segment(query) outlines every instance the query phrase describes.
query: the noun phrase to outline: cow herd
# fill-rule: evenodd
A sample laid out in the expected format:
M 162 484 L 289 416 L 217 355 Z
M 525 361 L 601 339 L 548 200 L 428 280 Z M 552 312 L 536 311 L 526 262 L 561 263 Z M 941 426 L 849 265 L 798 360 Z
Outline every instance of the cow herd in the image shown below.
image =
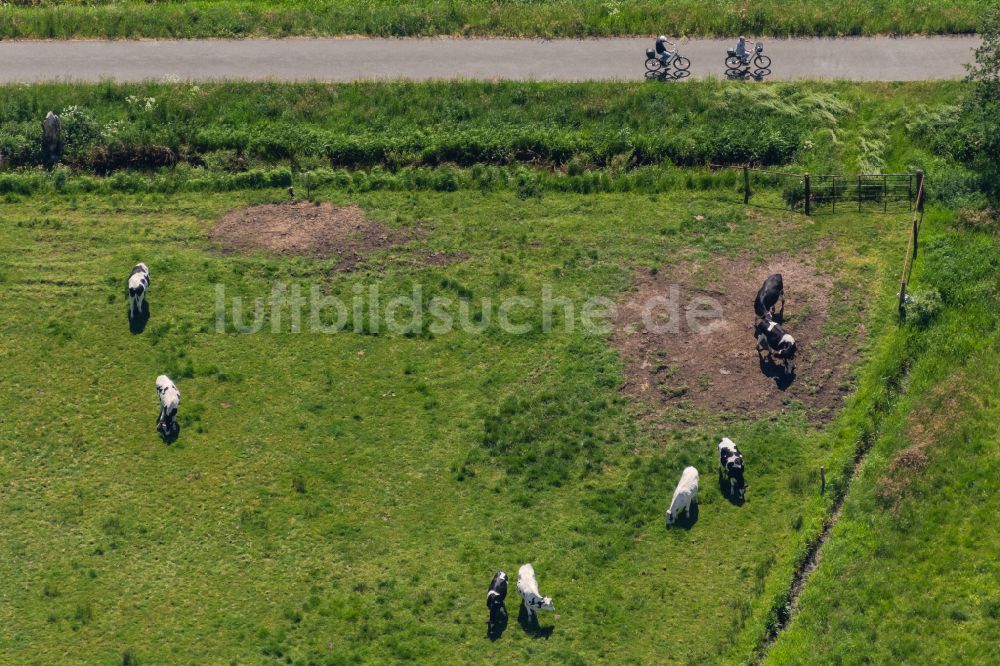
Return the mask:
M 532 563 L 526 563 L 520 567 L 518 574 L 517 589 L 526 613 L 529 622 L 536 621 L 535 615 L 539 610 L 554 611 L 555 607 L 550 597 L 544 597 L 540 594 L 534 569 Z M 507 623 L 507 613 L 505 602 L 507 591 L 507 576 L 505 572 L 499 570 L 493 577 L 487 593 L 487 607 L 489 611 L 488 632 L 490 636 L 496 636 Z
M 155 385 L 160 405 L 160 410 L 156 425 L 156 429 L 165 440 L 171 440 L 177 436 L 179 428 L 176 418 L 180 402 L 180 393 L 175 384 L 166 374 L 160 374 L 155 381 Z M 150 275 L 148 265 L 140 262 L 134 266 L 127 280 L 128 314 L 130 323 L 143 314 L 146 303 L 145 299 L 150 286 Z
M 783 360 L 786 374 L 794 373 L 793 360 L 796 348 L 794 338 L 782 329 L 774 317 L 782 318 L 784 309 L 784 296 L 782 275 L 776 274 L 767 278 L 758 293 L 755 303 L 755 332 L 758 352 L 767 351 L 769 359 L 777 358 Z M 744 458 L 736 444 L 724 436 L 718 445 L 720 482 L 726 486 L 731 498 L 744 501 L 746 491 Z M 155 381 L 160 408 L 156 429 L 166 441 L 176 436 L 179 429 L 176 419 L 180 402 L 180 393 L 174 382 L 166 375 L 159 375 Z M 692 505 L 698 504 L 699 474 L 695 467 L 689 466 L 683 470 L 666 513 L 666 526 L 672 526 L 681 515 L 690 517 Z M 529 621 L 536 621 L 535 615 L 539 610 L 554 611 L 553 599 L 540 595 L 533 564 L 525 563 L 518 571 L 517 590 Z M 506 625 L 507 615 L 505 603 L 507 592 L 507 574 L 499 570 L 494 576 L 488 589 L 486 603 L 489 611 L 488 632 L 493 637 Z M 150 283 L 149 269 L 145 263 L 138 263 L 132 270 L 127 281 L 130 321 L 142 313 Z M 774 308 L 780 300 L 781 308 L 777 313 Z
M 776 318 L 783 322 L 785 300 L 782 274 L 773 274 L 766 279 L 758 292 L 754 305 L 755 315 L 755 334 L 759 358 L 763 360 L 762 352 L 767 351 L 769 361 L 773 363 L 775 358 L 782 360 L 786 376 L 794 374 L 795 339 L 781 327 Z M 745 501 L 747 487 L 745 479 L 745 461 L 738 447 L 731 439 L 724 436 L 718 444 L 720 484 L 732 500 L 739 502 Z M 688 466 L 683 470 L 666 513 L 666 526 L 670 528 L 682 515 L 690 519 L 692 506 L 697 505 L 699 488 L 699 472 L 694 466 Z M 549 598 L 540 596 L 532 564 L 525 564 L 519 571 L 517 588 L 529 619 L 533 619 L 536 610 L 555 610 Z M 494 575 L 487 593 L 487 607 L 489 611 L 488 634 L 492 637 L 506 622 L 506 609 L 504 603 L 507 590 L 507 576 L 502 570 Z M 780 301 L 780 309 L 774 310 Z
M 786 376 L 794 375 L 794 358 L 796 351 L 796 344 L 794 338 L 782 328 L 775 318 L 783 319 L 785 300 L 781 273 L 768 276 L 758 292 L 754 305 L 755 313 L 755 322 L 754 333 L 757 343 L 758 356 L 762 359 L 761 352 L 766 351 L 771 364 L 777 358 L 783 361 L 784 372 Z M 774 307 L 780 299 L 781 309 L 776 313 Z

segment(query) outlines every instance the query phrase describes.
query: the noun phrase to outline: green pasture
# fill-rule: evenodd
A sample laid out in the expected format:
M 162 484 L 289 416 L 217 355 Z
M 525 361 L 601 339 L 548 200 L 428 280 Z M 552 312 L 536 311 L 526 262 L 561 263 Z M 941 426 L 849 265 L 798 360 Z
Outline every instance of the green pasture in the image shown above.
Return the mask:
M 529 312 L 530 334 L 389 332 L 292 333 L 288 321 L 254 334 L 216 331 L 216 284 L 249 300 L 292 282 L 348 298 L 354 285 L 379 285 L 383 294 L 408 294 L 412 287 L 470 302 L 474 319 L 482 298 L 537 294 L 544 283 L 572 299 L 622 295 L 635 272 L 662 268 L 682 258 L 742 257 L 754 262 L 783 251 L 814 255 L 867 305 L 860 316 L 844 308 L 827 323 L 831 330 L 862 321 L 868 330 L 860 359 L 877 358 L 881 371 L 895 366 L 893 293 L 908 221 L 897 215 L 815 217 L 759 208 L 753 216 L 723 198 L 688 194 L 545 194 L 524 199 L 511 192 L 319 192 L 320 199 L 357 204 L 390 227 L 421 227 L 417 242 L 374 254 L 359 272 L 337 273 L 331 260 L 221 254 L 206 237 L 213 221 L 227 209 L 288 196 L 267 190 L 215 193 L 6 196 L 2 214 L 0 353 L 2 589 L 0 661 L 12 663 L 287 663 L 424 662 L 711 663 L 748 658 L 766 635 L 795 567 L 845 480 L 842 473 L 881 379 L 860 368 L 862 389 L 841 418 L 818 428 L 795 403 L 777 414 L 700 415 L 694 424 L 636 422 L 637 408 L 619 394 L 623 364 L 604 336 L 558 325 L 545 335 Z M 519 627 L 513 594 L 511 625 L 496 644 L 485 639 L 484 590 L 496 568 L 514 572 L 530 560 L 559 612 L 542 616 L 542 636 Z M 714 484 L 715 443 L 723 433 L 737 440 L 747 457 L 754 485 L 746 506 L 730 505 Z M 702 471 L 701 509 L 691 529 L 664 529 L 663 515 L 679 471 L 689 463 Z M 164 371 L 175 378 L 182 394 L 180 439 L 168 446 L 156 436 L 154 377 Z M 140 259 L 151 266 L 150 319 L 143 333 L 130 335 L 122 286 L 129 268 Z M 827 495 L 820 497 L 816 471 L 821 463 L 830 470 Z M 457 257 L 449 265 L 427 265 L 427 250 Z M 759 242 L 772 224 L 784 231 Z

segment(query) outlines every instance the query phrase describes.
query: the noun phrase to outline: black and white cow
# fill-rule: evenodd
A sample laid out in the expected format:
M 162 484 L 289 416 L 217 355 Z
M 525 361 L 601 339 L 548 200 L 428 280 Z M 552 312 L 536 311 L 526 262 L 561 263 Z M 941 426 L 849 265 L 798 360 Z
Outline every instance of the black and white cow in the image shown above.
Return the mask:
M 555 611 L 551 598 L 540 595 L 535 574 L 533 567 L 529 562 L 520 567 L 518 577 L 517 588 L 526 609 L 529 620 L 533 618 L 536 611 L 540 610 Z
M 757 295 L 754 305 L 755 312 L 758 317 L 764 318 L 767 314 L 774 315 L 775 313 L 774 308 L 779 299 L 781 303 L 781 308 L 780 312 L 783 313 L 784 304 L 783 283 L 782 275 L 778 273 L 770 276 L 765 280 Z
M 167 437 L 176 430 L 177 426 L 175 419 L 179 408 L 180 394 L 176 386 L 168 376 L 161 375 L 156 378 L 156 388 L 161 407 L 156 428 L 163 436 Z
M 760 358 L 762 351 L 767 351 L 769 360 L 773 363 L 775 357 L 784 360 L 784 370 L 786 375 L 794 374 L 794 358 L 796 351 L 796 343 L 793 337 L 782 329 L 777 323 L 770 319 L 770 315 L 766 314 L 765 319 L 758 319 L 755 326 L 756 348 Z
M 730 495 L 745 499 L 746 486 L 744 476 L 745 469 L 743 457 L 737 446 L 729 438 L 723 438 L 718 445 L 720 460 L 720 471 L 726 475 L 730 485 Z
M 493 578 L 487 593 L 486 604 L 489 611 L 488 631 L 491 635 L 501 623 L 506 620 L 507 614 L 505 604 L 505 600 L 507 593 L 507 577 L 506 573 L 502 571 L 498 571 Z
M 129 316 L 131 318 L 141 313 L 145 295 L 148 290 L 150 282 L 148 268 L 145 263 L 140 263 L 133 267 L 133 268 L 128 280 Z

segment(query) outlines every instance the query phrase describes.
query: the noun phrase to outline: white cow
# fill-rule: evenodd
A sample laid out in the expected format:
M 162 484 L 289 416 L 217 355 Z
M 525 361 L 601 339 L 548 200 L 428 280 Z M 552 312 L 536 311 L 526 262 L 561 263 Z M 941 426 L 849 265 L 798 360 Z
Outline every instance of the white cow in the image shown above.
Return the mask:
M 693 503 L 697 503 L 697 499 L 699 480 L 699 474 L 696 468 L 689 466 L 684 469 L 676 488 L 669 508 L 666 513 L 666 523 L 669 527 L 677 518 L 682 511 L 690 515 L 690 507 Z
M 524 603 L 529 619 L 534 617 L 534 613 L 539 610 L 555 611 L 551 598 L 540 596 L 533 566 L 529 562 L 519 568 L 518 576 L 517 589 Z
M 166 438 L 176 427 L 175 418 L 179 408 L 180 398 L 180 393 L 176 386 L 168 376 L 161 375 L 156 378 L 156 388 L 161 406 L 160 414 L 157 423 L 157 431 L 161 432 Z
M 133 268 L 128 280 L 129 310 L 129 318 L 141 313 L 145 294 L 148 290 L 150 281 L 148 267 L 143 263 L 139 263 Z

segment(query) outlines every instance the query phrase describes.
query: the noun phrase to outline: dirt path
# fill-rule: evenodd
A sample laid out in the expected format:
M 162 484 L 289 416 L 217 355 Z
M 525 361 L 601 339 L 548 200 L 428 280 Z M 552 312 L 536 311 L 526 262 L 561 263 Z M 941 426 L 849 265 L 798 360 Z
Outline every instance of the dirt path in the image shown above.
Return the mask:
M 251 79 L 348 81 L 363 79 L 498 79 L 571 81 L 580 80 L 640 80 L 644 74 L 645 49 L 653 45 L 650 38 L 618 38 L 583 40 L 495 39 L 327 39 L 310 39 L 90 41 L 0 41 L 0 82 L 30 82 L 60 80 L 93 81 L 110 78 L 118 81 Z M 961 78 L 979 40 L 977 36 L 768 39 L 764 51 L 773 59 L 771 79 L 931 80 Z M 691 60 L 691 75 L 696 78 L 723 76 L 725 51 L 734 40 L 698 39 L 679 41 L 679 52 Z

